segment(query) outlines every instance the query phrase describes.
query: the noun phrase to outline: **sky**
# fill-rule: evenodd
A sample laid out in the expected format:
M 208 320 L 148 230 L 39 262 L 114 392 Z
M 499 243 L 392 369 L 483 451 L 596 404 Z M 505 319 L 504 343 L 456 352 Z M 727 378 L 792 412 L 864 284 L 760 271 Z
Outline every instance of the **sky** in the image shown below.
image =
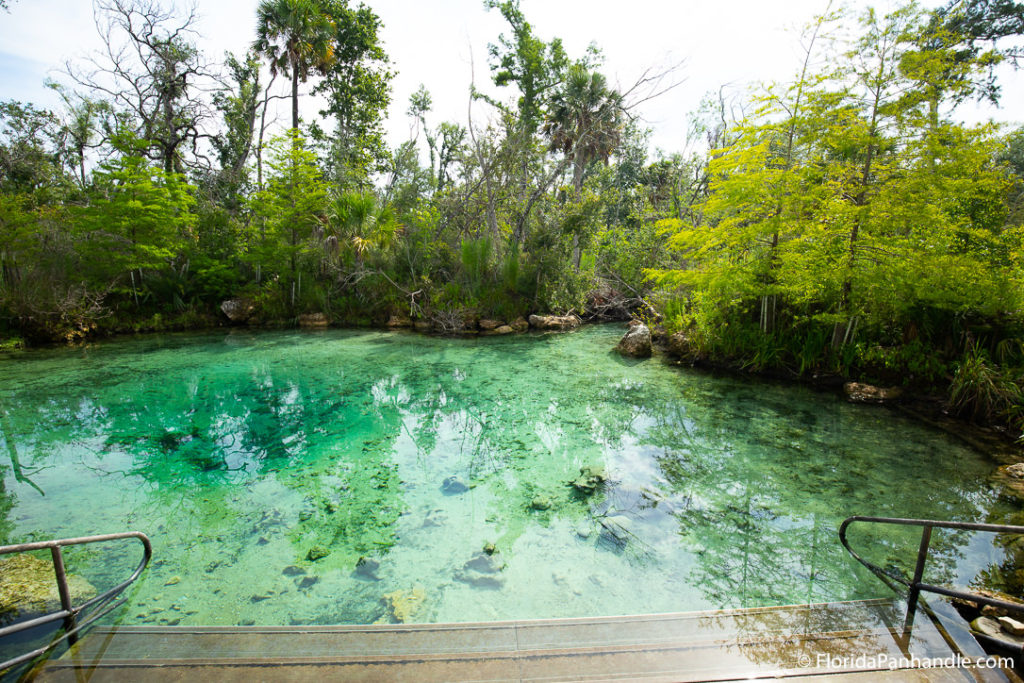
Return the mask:
M 561 38 L 570 57 L 580 56 L 592 41 L 604 51 L 604 74 L 622 89 L 630 87 L 644 71 L 682 62 L 672 78 L 682 83 L 671 91 L 636 108 L 644 125 L 653 129 L 651 145 L 668 153 L 685 150 L 688 119 L 706 94 L 725 86 L 738 93 L 750 84 L 789 80 L 801 64 L 800 29 L 827 6 L 827 0 L 714 0 L 521 0 L 521 8 L 540 39 Z M 486 46 L 508 29 L 498 11 L 487 11 L 482 0 L 363 0 L 383 21 L 381 37 L 397 74 L 392 83 L 392 101 L 386 126 L 388 143 L 393 147 L 410 138 L 410 122 L 406 114 L 409 97 L 422 83 L 431 92 L 434 107 L 427 120 L 432 126 L 446 120 L 466 124 L 471 81 L 500 99 L 511 100 L 513 92 L 491 86 Z M 48 77 L 60 81 L 63 62 L 80 60 L 101 45 L 95 25 L 91 0 L 12 0 L 9 12 L 0 11 L 0 100 L 15 99 L 57 108 L 57 96 L 42 85 Z M 210 61 L 221 61 L 225 51 L 243 54 L 254 37 L 257 0 L 198 0 L 198 44 Z M 1005 68 L 1000 73 L 1004 96 L 1000 109 L 970 105 L 959 112 L 966 121 L 1024 121 L 1024 74 Z M 307 120 L 315 116 L 318 106 L 312 98 L 303 98 L 302 115 Z M 480 102 L 473 105 L 473 123 L 486 122 L 488 111 Z M 287 108 L 282 106 L 277 118 L 283 125 L 288 119 Z M 855 12 L 869 4 L 861 0 L 849 3 Z

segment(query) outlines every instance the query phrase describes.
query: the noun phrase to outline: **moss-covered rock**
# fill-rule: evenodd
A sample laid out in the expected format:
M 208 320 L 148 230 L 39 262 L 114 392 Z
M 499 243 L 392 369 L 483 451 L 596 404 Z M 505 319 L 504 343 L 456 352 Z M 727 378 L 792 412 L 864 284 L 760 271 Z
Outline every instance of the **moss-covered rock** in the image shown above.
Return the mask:
M 21 620 L 61 609 L 60 599 L 52 563 L 24 554 L 19 554 L 0 559 L 0 626 Z M 68 586 L 72 604 L 77 606 L 97 595 L 97 590 L 85 579 L 79 576 L 68 574 Z
M 603 468 L 589 465 L 580 468 L 580 475 L 570 483 L 581 495 L 588 496 L 594 493 L 606 480 L 606 476 Z
M 331 552 L 329 550 L 319 545 L 316 545 L 310 548 L 306 556 L 306 559 L 312 561 L 316 561 L 328 556 Z
M 530 505 L 531 509 L 539 511 L 545 511 L 551 509 L 553 504 L 550 498 L 544 495 L 536 495 L 531 501 Z

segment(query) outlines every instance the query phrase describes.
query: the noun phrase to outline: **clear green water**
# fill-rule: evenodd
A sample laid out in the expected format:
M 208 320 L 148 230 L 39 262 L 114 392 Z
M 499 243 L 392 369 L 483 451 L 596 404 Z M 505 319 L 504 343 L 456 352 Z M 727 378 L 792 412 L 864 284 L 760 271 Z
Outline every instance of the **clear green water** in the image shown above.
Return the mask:
M 625 361 L 610 352 L 622 328 L 604 325 L 561 335 L 446 340 L 400 333 L 344 331 L 183 335 L 111 342 L 78 349 L 20 353 L 0 362 L 0 543 L 139 529 L 153 538 L 155 558 L 120 618 L 129 623 L 231 624 L 366 623 L 389 617 L 383 594 L 420 589 L 425 600 L 409 620 L 439 622 L 646 613 L 885 596 L 884 586 L 853 563 L 837 543 L 836 527 L 849 514 L 867 514 L 965 520 L 1000 520 L 1013 511 L 988 481 L 994 464 L 946 436 L 878 408 L 849 405 L 831 394 L 734 378 L 718 378 L 652 361 Z M 1002 551 L 987 542 L 968 542 L 969 552 L 939 537 L 930 578 L 969 581 L 978 570 L 1002 560 Z M 70 551 L 71 569 L 107 587 L 135 561 L 135 547 Z M 878 561 L 892 564 L 913 557 L 914 539 L 902 533 L 872 532 Z M 587 465 L 605 467 L 610 482 L 588 498 L 566 484 Z M 353 571 L 363 556 L 378 560 L 377 580 Z M 442 491 L 449 476 L 470 486 L 460 494 Z M 320 560 L 306 559 L 314 545 L 330 552 Z M 488 542 L 499 550 L 490 561 L 479 553 Z M 549 498 L 550 510 L 532 509 L 537 496 Z

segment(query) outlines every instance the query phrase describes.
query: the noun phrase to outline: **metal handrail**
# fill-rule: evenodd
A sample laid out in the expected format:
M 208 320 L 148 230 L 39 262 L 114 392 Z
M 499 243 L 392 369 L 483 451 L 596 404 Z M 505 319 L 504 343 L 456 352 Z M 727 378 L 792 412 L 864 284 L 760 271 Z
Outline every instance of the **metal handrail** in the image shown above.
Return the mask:
M 895 591 L 900 592 L 890 581 L 895 581 L 908 588 L 910 603 L 915 605 L 920 592 L 925 591 L 1002 608 L 1018 614 L 1024 614 L 1024 604 L 1011 602 L 975 593 L 928 584 L 922 581 L 933 528 L 940 528 L 1003 533 L 1024 534 L 1024 526 L 944 521 L 919 519 L 859 516 L 852 516 L 843 521 L 839 530 L 839 537 L 842 544 L 853 557 L 875 574 Z M 854 522 L 861 522 L 923 527 L 913 578 L 909 581 L 903 577 L 889 572 L 864 559 L 850 547 L 846 534 L 848 527 Z
M 119 533 L 0 546 L 0 555 L 50 549 L 62 609 L 39 617 L 0 628 L 0 638 L 59 620 L 64 620 L 64 633 L 54 639 L 47 645 L 1 663 L 0 671 L 28 661 L 50 650 L 63 640 L 68 639 L 73 643 L 79 631 L 120 605 L 113 600 L 139 577 L 152 557 L 151 541 L 144 533 L 132 531 Z M 139 539 L 143 546 L 143 558 L 127 580 L 77 606 L 72 605 L 65 566 L 61 547 L 112 541 L 129 538 Z M 78 616 L 89 607 L 96 608 L 84 621 L 78 623 Z

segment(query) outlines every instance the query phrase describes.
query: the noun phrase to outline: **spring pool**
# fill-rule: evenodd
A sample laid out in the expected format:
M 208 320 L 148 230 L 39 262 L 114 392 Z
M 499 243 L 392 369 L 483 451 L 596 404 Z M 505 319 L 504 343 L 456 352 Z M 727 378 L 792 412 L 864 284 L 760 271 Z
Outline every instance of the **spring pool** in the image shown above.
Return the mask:
M 333 624 L 383 621 L 438 622 L 633 614 L 885 597 L 887 589 L 846 555 L 835 536 L 842 518 L 855 514 L 1001 522 L 1020 507 L 989 480 L 994 463 L 955 439 L 885 409 L 848 404 L 833 394 L 742 378 L 711 376 L 652 360 L 625 360 L 610 352 L 622 331 L 621 326 L 590 326 L 573 333 L 475 338 L 439 338 L 396 332 L 346 330 L 183 334 L 104 342 L 78 348 L 20 352 L 0 360 L 0 544 L 135 529 L 152 537 L 155 558 L 117 619 L 136 624 Z M 929 578 L 964 583 L 1005 560 L 1003 549 L 992 541 L 936 534 Z M 69 569 L 103 589 L 124 577 L 138 557 L 131 544 L 68 550 Z M 881 529 L 857 536 L 877 563 L 905 567 L 914 560 L 916 531 Z M 583 467 L 608 479 L 592 492 L 572 486 Z

